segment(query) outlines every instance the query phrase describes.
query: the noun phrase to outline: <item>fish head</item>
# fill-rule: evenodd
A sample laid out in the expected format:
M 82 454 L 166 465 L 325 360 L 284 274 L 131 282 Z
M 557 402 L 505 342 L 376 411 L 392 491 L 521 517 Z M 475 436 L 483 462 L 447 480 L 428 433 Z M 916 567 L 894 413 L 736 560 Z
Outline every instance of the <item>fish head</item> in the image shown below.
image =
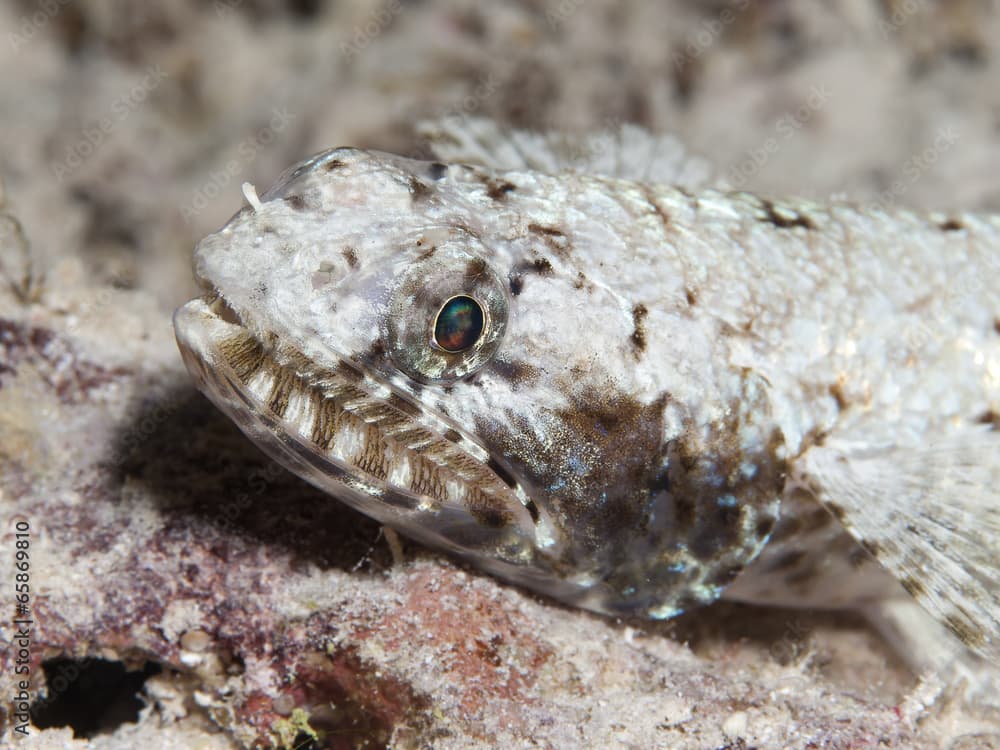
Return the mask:
M 713 598 L 761 549 L 776 518 L 784 473 L 781 434 L 769 418 L 768 383 L 749 368 L 734 363 L 710 327 L 675 308 L 671 264 L 644 269 L 597 204 L 607 184 L 584 187 L 534 172 L 502 173 L 354 149 L 333 149 L 292 167 L 262 197 L 197 246 L 195 272 L 207 292 L 175 313 L 175 331 L 184 360 L 204 392 L 273 457 L 338 499 L 424 543 L 463 556 L 489 572 L 575 605 L 609 613 L 667 617 Z

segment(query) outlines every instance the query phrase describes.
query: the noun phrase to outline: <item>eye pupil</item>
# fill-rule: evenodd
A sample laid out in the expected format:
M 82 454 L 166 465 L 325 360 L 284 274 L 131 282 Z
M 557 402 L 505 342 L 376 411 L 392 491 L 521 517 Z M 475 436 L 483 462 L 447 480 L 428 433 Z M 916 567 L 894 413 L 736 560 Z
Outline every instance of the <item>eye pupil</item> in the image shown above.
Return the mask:
M 445 351 L 453 353 L 464 351 L 472 347 L 479 339 L 484 327 L 484 315 L 482 307 L 476 300 L 468 296 L 461 295 L 448 299 L 438 313 L 434 328 L 434 342 Z

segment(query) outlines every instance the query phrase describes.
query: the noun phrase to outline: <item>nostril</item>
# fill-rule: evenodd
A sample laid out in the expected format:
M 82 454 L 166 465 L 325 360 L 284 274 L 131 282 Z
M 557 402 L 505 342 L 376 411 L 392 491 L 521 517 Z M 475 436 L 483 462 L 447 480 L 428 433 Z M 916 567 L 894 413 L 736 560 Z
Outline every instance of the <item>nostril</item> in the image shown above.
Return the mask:
M 243 327 L 243 321 L 239 315 L 228 303 L 223 297 L 217 296 L 210 304 L 210 308 L 213 314 L 214 314 L 225 322 Z

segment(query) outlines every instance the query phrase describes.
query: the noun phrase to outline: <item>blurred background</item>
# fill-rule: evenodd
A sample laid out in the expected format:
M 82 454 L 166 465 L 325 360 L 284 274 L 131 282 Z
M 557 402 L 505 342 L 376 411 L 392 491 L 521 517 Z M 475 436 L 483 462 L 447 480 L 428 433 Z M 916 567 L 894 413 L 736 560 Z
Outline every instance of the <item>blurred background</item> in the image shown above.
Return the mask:
M 152 4 L 122 0 L 2 0 L 0 8 L 0 166 L 9 209 L 22 221 L 38 269 L 53 272 L 65 258 L 73 263 L 61 270 L 120 288 L 146 287 L 166 309 L 180 303 L 191 292 L 189 250 L 241 205 L 240 184 L 247 179 L 263 190 L 286 165 L 328 146 L 349 145 L 420 154 L 412 126 L 417 120 L 447 116 L 487 116 L 518 127 L 583 132 L 630 122 L 679 135 L 694 151 L 707 157 L 734 187 L 823 198 L 832 194 L 923 207 L 986 209 L 1000 207 L 1000 82 L 995 45 L 1000 38 L 1000 19 L 992 0 L 670 0 L 656 3 L 609 0 L 503 0 L 487 3 L 424 0 L 166 0 Z

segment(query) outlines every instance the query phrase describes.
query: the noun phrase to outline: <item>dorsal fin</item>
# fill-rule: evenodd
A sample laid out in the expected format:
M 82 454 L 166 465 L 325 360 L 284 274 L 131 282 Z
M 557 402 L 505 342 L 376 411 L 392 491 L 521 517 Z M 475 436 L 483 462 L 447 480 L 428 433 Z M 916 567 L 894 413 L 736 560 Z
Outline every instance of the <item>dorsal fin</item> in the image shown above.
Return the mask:
M 472 163 L 501 171 L 526 169 L 553 174 L 569 171 L 646 182 L 678 185 L 691 189 L 714 186 L 718 183 L 713 168 L 707 160 L 690 153 L 677 138 L 667 134 L 654 135 L 635 125 L 624 123 L 602 132 L 580 136 L 557 133 L 541 133 L 506 128 L 491 120 L 483 118 L 453 117 L 442 120 L 420 123 L 418 133 L 426 139 L 437 158 L 445 161 Z

